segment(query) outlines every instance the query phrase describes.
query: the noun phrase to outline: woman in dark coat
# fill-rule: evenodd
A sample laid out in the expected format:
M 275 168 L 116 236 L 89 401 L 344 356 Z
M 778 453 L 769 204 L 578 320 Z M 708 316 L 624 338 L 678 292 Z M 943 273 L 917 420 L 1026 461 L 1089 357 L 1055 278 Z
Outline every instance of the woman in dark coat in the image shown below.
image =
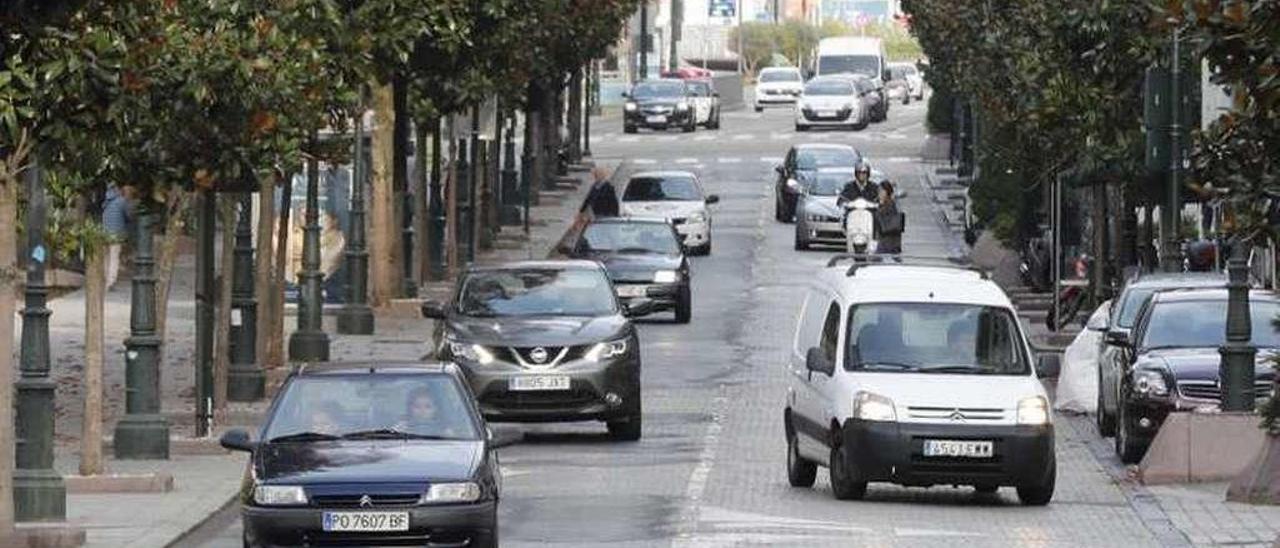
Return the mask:
M 894 186 L 889 180 L 879 182 L 879 206 L 875 213 L 875 222 L 878 235 L 876 253 L 896 255 L 901 254 L 901 237 L 905 227 L 905 215 L 898 208 L 896 203 Z

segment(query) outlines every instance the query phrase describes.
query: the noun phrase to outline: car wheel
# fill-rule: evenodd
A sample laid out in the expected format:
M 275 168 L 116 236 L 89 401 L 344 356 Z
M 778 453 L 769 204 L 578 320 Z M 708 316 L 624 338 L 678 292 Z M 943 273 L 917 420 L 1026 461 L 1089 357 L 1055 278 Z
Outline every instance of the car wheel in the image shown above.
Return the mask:
M 787 435 L 787 474 L 789 483 L 792 487 L 811 488 L 816 481 L 817 469 L 817 464 L 807 460 L 800 456 L 798 452 L 798 444 L 795 433 Z
M 1104 402 L 1102 383 L 1099 382 L 1097 397 L 1097 409 L 1095 415 L 1095 420 L 1100 437 L 1110 437 L 1116 435 L 1116 420 L 1115 416 L 1107 412 Z
M 712 241 L 709 235 L 707 242 L 698 248 L 694 253 L 698 256 L 710 256 L 712 249 Z
M 697 126 L 696 117 L 691 115 L 688 124 L 683 127 L 682 131 L 686 133 L 693 132 L 695 131 Z
M 609 434 L 614 440 L 621 441 L 636 441 L 642 438 L 642 415 L 637 414 L 622 420 L 609 421 L 606 423 Z
M 675 315 L 676 322 L 680 324 L 688 324 L 691 319 L 692 308 L 691 297 L 691 291 L 686 287 L 680 290 L 679 296 L 676 304 Z
M 761 106 L 758 105 L 754 107 L 754 109 L 756 113 L 760 113 L 763 112 L 764 108 Z
M 637 130 L 636 126 L 630 125 L 624 125 L 624 133 L 631 134 L 633 134 L 637 132 Z
M 1022 486 L 1017 487 L 1018 498 L 1023 505 L 1030 506 L 1043 506 L 1048 504 L 1051 500 L 1054 493 L 1056 481 L 1056 460 L 1050 460 L 1050 468 L 1047 480 L 1042 485 Z
M 865 495 L 868 482 L 856 480 L 856 470 L 851 470 L 847 458 L 847 451 L 842 443 L 831 449 L 829 473 L 834 497 L 839 500 L 861 500 Z
M 1115 437 L 1115 450 L 1123 464 L 1135 464 L 1141 460 L 1147 449 L 1147 444 L 1139 439 L 1135 439 L 1133 433 L 1136 427 L 1133 419 L 1128 412 L 1126 403 L 1118 402 L 1117 430 Z
M 798 124 L 796 124 L 795 127 L 795 131 L 797 132 L 801 132 L 808 131 L 809 127 Z
M 785 222 L 785 219 L 783 215 L 783 204 L 781 198 L 775 190 L 775 220 L 779 222 Z
M 981 494 L 992 494 L 998 491 L 999 487 L 998 485 L 988 484 L 981 485 L 975 485 L 974 488 L 975 492 Z

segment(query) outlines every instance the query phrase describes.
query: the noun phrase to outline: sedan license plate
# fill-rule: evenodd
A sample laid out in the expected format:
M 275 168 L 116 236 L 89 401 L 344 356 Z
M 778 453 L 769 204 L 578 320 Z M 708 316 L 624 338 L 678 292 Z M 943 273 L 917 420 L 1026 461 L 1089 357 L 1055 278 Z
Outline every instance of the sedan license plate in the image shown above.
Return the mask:
M 627 298 L 642 297 L 646 296 L 647 286 L 641 285 L 616 285 L 617 296 Z
M 654 124 L 663 123 L 667 123 L 667 117 L 663 115 L 651 115 L 646 118 L 646 123 L 656 123 Z
M 323 530 L 327 532 L 384 532 L 407 531 L 409 527 L 409 512 L 324 512 L 323 517 Z
M 833 110 L 823 110 L 818 112 L 818 115 L 822 117 L 836 117 L 837 112 Z
M 509 389 L 513 391 L 561 391 L 570 389 L 570 378 L 567 376 L 547 376 L 530 376 L 512 377 L 509 381 Z
M 950 457 L 973 458 L 989 458 L 994 455 L 993 442 L 989 441 L 930 440 L 924 440 L 923 453 L 925 457 Z

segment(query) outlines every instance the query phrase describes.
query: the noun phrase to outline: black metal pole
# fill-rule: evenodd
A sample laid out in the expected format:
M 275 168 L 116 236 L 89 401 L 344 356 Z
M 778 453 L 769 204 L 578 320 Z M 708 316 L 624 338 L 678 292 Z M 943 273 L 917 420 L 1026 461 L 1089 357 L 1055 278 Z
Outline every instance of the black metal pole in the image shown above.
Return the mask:
M 322 288 L 323 274 L 320 270 L 320 235 L 318 203 L 319 170 L 317 160 L 313 157 L 307 161 L 307 186 L 301 288 L 298 304 L 297 330 L 290 336 L 288 351 L 289 361 L 300 362 L 329 361 L 329 339 L 321 325 L 323 301 Z
M 593 77 L 595 72 L 593 61 L 589 61 L 586 66 L 586 73 L 583 79 L 583 84 L 587 90 L 583 94 L 586 105 L 582 110 L 583 126 L 583 133 L 581 151 L 581 157 L 591 157 L 592 153 L 590 147 L 591 135 L 590 137 L 591 126 L 590 119 L 594 108 Z
M 440 119 L 435 119 L 432 124 L 431 131 L 432 152 L 431 157 L 431 169 L 429 185 L 430 191 L 430 243 L 431 265 L 430 278 L 434 281 L 444 280 L 446 270 L 445 248 L 446 212 L 442 182 L 442 171 L 441 160 L 444 152 L 440 126 Z
M 1226 324 L 1226 342 L 1220 349 L 1219 383 L 1221 387 L 1221 410 L 1226 411 L 1252 412 L 1255 403 L 1254 388 L 1254 376 L 1256 348 L 1250 344 L 1251 336 L 1251 318 L 1249 301 L 1248 262 L 1246 256 L 1247 241 L 1237 238 L 1231 245 L 1231 257 L 1228 261 L 1228 304 Z
M 159 355 L 159 349 L 162 342 L 156 331 L 156 311 L 157 305 L 155 288 L 152 228 L 157 217 L 143 204 L 142 211 L 134 225 L 133 239 L 134 253 L 132 266 L 130 336 L 125 340 L 126 362 L 125 415 L 115 426 L 113 450 L 116 459 L 169 459 L 169 420 L 161 413 Z
M 251 193 L 243 193 L 239 199 L 239 215 L 236 227 L 230 341 L 232 358 L 228 374 L 227 398 L 231 401 L 257 401 L 265 396 L 265 373 L 256 361 L 256 299 L 254 291 L 255 256 L 252 241 L 252 206 Z
M 353 155 L 348 235 L 344 257 L 347 276 L 345 302 L 337 317 L 337 332 L 343 334 L 373 334 L 375 326 L 374 314 L 367 302 L 368 292 L 368 254 L 366 237 L 365 190 L 367 182 L 366 140 L 362 115 L 356 117 L 353 145 Z
M 468 233 L 466 255 L 468 264 L 475 262 L 478 236 L 475 232 L 475 222 L 479 207 L 477 195 L 479 176 L 483 166 L 480 160 L 480 123 L 479 104 L 472 106 L 471 142 L 471 153 L 467 200 L 467 214 L 461 218 L 466 224 L 465 229 Z
M 27 172 L 27 203 L 26 232 L 27 240 L 26 283 L 22 321 L 19 379 L 16 383 L 15 427 L 16 467 L 13 473 L 14 512 L 17 521 L 64 521 L 66 514 L 66 486 L 60 474 L 54 469 L 55 383 L 50 375 L 50 352 L 48 322 L 51 312 L 46 306 L 48 290 L 45 281 L 46 262 L 50 255 L 45 245 L 46 206 L 44 185 L 39 167 L 34 165 Z
M 410 123 L 408 111 L 408 92 L 406 80 L 400 75 L 394 78 L 393 89 L 394 118 L 393 133 L 394 164 L 393 169 L 393 186 L 398 195 L 401 205 L 401 245 L 402 275 L 401 292 L 405 298 L 417 297 L 418 290 L 414 275 L 413 261 L 414 237 L 413 217 L 414 201 L 408 173 L 408 159 L 410 152 Z
M 1183 156 L 1181 144 L 1183 127 L 1182 122 L 1182 79 L 1179 29 L 1175 25 L 1172 38 L 1172 49 L 1170 93 L 1170 123 L 1168 128 L 1170 135 L 1170 178 L 1167 190 L 1163 225 L 1164 233 L 1164 249 L 1161 255 L 1162 270 L 1166 272 L 1177 272 L 1181 270 L 1182 264 L 1181 252 L 1179 241 L 1181 177 Z
M 522 214 L 520 209 L 521 197 L 521 189 L 518 181 L 519 173 L 516 162 L 514 135 L 515 116 L 512 116 L 512 123 L 505 128 L 506 136 L 503 146 L 503 167 L 501 171 L 502 203 L 501 216 L 503 225 L 522 225 Z
M 455 198 L 456 210 L 452 212 L 455 216 L 454 229 L 455 249 L 461 251 L 469 248 L 470 225 L 468 212 L 471 207 L 465 202 L 470 195 L 469 188 L 471 184 L 471 171 L 473 167 L 469 160 L 468 147 L 469 139 L 459 138 L 456 145 L 456 160 L 457 167 L 455 171 L 456 183 Z M 468 262 L 468 254 L 464 252 L 458 252 L 457 257 L 459 263 L 464 264 Z
M 213 356 L 216 288 L 214 246 L 216 231 L 216 196 L 211 190 L 199 190 L 196 195 L 197 233 L 195 300 L 196 312 L 195 368 L 196 372 L 195 433 L 198 438 L 208 436 L 211 428 L 213 401 Z
M 640 64 L 638 72 L 640 81 L 648 78 L 648 51 L 650 42 L 648 32 L 648 0 L 642 0 L 640 8 Z

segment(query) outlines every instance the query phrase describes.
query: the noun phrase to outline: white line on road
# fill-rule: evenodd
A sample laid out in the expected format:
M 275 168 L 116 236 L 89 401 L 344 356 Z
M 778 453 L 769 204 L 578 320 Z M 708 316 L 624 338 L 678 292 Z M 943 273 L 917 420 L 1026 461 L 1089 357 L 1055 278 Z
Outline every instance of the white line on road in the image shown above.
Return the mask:
M 631 136 L 625 136 L 618 139 L 618 143 L 634 143 L 639 141 L 639 137 L 633 135 Z
M 696 141 L 710 141 L 716 139 L 716 136 L 707 134 L 697 135 L 693 140 Z
M 741 158 L 731 157 L 723 157 L 718 159 L 718 163 L 737 163 L 741 162 Z
M 658 162 L 653 159 L 641 158 L 631 159 L 631 163 L 638 164 L 655 164 Z
M 680 158 L 676 160 L 676 164 L 695 164 L 700 161 L 696 158 Z
M 732 136 L 732 140 L 739 141 L 754 139 L 754 135 L 747 133 L 749 134 L 740 134 Z
M 759 161 L 766 163 L 779 163 L 783 160 L 781 157 L 771 156 L 761 156 Z

